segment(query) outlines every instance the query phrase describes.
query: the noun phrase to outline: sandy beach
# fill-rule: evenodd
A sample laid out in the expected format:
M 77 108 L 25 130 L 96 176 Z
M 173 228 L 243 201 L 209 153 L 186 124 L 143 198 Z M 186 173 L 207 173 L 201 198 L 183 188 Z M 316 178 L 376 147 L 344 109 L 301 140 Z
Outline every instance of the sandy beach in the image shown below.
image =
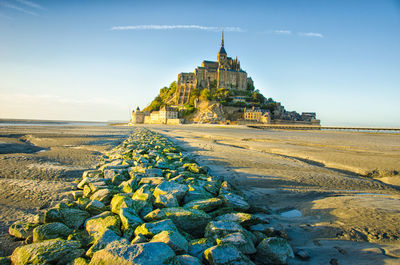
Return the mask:
M 95 167 L 104 151 L 108 150 L 117 145 L 129 135 L 132 128 L 122 127 L 99 126 L 0 126 L 0 185 L 1 189 L 0 196 L 0 256 L 9 256 L 15 248 L 24 243 L 8 235 L 8 227 L 17 220 L 26 220 L 33 217 L 40 210 L 51 206 L 64 199 L 75 185 L 74 180 L 81 177 L 83 171 Z
M 400 176 L 390 175 L 378 178 L 364 177 L 367 173 L 377 170 L 381 172 L 400 169 L 400 134 L 350 132 L 261 130 L 237 126 L 198 126 L 190 125 L 178 126 L 146 125 L 149 129 L 160 132 L 194 154 L 198 162 L 209 167 L 212 175 L 221 175 L 244 191 L 252 204 L 270 207 L 272 215 L 271 224 L 284 228 L 294 249 L 304 249 L 310 253 L 311 259 L 307 262 L 292 260 L 290 264 L 399 264 L 400 248 Z M 7 229 L 12 222 L 32 217 L 37 211 L 65 198 L 73 186 L 75 179 L 80 177 L 83 170 L 94 167 L 103 153 L 120 143 L 134 127 L 90 126 L 1 126 L 0 131 L 0 219 L 0 256 L 10 255 L 13 249 L 23 243 L 8 236 Z
M 204 165 L 209 166 L 213 174 L 222 176 L 234 183 L 246 192 L 252 203 L 271 208 L 273 215 L 273 224 L 284 227 L 294 248 L 307 250 L 313 258 L 306 264 L 399 264 L 400 248 L 400 192 L 399 175 L 375 179 L 362 176 L 376 169 L 380 171 L 400 169 L 400 135 L 396 134 L 328 131 L 305 131 L 259 130 L 242 127 L 210 126 L 193 126 L 176 127 L 154 126 L 150 128 L 174 139 L 185 148 L 197 155 L 196 159 Z M 296 260 L 290 264 L 303 264 L 306 262 Z

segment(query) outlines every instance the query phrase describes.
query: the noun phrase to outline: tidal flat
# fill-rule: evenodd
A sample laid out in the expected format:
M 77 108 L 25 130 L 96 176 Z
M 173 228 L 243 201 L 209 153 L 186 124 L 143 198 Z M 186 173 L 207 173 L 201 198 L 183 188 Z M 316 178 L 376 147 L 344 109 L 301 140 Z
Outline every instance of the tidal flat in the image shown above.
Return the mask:
M 261 130 L 237 126 L 201 126 L 189 125 L 177 126 L 145 125 L 149 129 L 162 133 L 193 154 L 198 162 L 209 167 L 212 175 L 221 175 L 244 191 L 252 204 L 270 207 L 272 215 L 271 224 L 284 228 L 294 249 L 303 249 L 310 253 L 311 257 L 307 264 L 328 264 L 335 260 L 340 264 L 398 264 L 400 253 L 400 184 L 398 175 L 377 175 L 378 179 L 364 176 L 377 169 L 381 172 L 400 170 L 400 135 L 379 133 L 308 131 Z M 50 206 L 63 199 L 74 186 L 73 181 L 81 177 L 82 171 L 94 167 L 102 153 L 116 146 L 130 134 L 132 127 L 94 126 L 1 126 L 0 134 L 0 256 L 10 255 L 13 249 L 23 243 L 8 236 L 7 231 L 9 225 L 15 221 L 32 217 L 39 210 Z M 305 264 L 305 262 L 295 259 L 289 264 Z

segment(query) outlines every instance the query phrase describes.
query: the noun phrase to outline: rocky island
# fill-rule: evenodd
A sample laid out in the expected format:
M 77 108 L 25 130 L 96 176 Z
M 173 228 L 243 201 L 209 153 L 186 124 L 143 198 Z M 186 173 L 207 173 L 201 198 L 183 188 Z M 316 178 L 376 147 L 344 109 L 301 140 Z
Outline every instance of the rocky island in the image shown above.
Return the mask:
M 295 111 L 287 111 L 281 103 L 265 97 L 254 85 L 253 81 L 241 67 L 240 62 L 237 57 L 235 59 L 228 57 L 225 49 L 224 36 L 222 32 L 221 45 L 217 57 L 217 61 L 205 61 L 192 72 L 178 74 L 177 81 L 172 82 L 169 87 L 165 87 L 161 89 L 158 96 L 142 111 L 138 108 L 132 112 L 130 124 L 170 124 L 193 123 L 232 124 L 260 123 L 271 124 L 286 124 L 319 125 L 320 121 L 316 119 L 316 112 L 304 112 L 300 114 Z

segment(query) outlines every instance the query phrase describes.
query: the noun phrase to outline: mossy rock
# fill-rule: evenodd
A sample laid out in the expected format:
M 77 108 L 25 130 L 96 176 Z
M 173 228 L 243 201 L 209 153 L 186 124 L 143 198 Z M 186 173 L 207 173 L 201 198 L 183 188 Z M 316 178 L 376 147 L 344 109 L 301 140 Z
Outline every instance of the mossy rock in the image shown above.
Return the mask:
M 235 222 L 227 221 L 211 221 L 207 226 L 205 230 L 205 237 L 214 239 L 222 237 L 232 233 L 239 232 L 244 232 L 246 231 L 242 226 Z
M 149 238 L 150 238 L 159 233 L 163 231 L 178 231 L 177 227 L 175 225 L 172 220 L 168 219 L 164 220 L 155 222 L 145 223 L 139 226 L 135 229 L 135 235 L 137 235 L 141 234 Z
M 188 253 L 191 255 L 196 257 L 200 260 L 204 259 L 203 258 L 203 254 L 205 250 L 213 246 L 214 245 L 213 242 L 206 238 L 199 238 L 201 239 L 197 239 L 190 241 L 189 246 Z
M 100 237 L 107 229 L 111 229 L 119 235 L 121 235 L 121 231 L 120 230 L 121 224 L 119 216 L 116 215 L 108 211 L 107 211 L 88 219 L 85 224 L 85 228 L 89 235 L 95 238 L 96 239 Z
M 211 221 L 211 217 L 206 213 L 204 211 L 192 209 L 187 209 L 180 207 L 174 208 L 166 208 L 162 210 L 167 218 L 171 219 L 175 224 L 178 228 L 198 238 L 203 237 L 204 233 L 203 233 L 206 226 Z
M 173 260 L 175 257 L 175 253 L 169 246 L 164 243 L 156 242 L 151 242 L 147 243 L 143 243 L 131 245 L 110 245 L 106 248 L 102 250 L 95 252 L 91 260 L 90 265 L 107 264 L 111 264 L 128 265 L 132 264 L 141 265 L 157 265 L 155 264 L 164 265 L 172 265 Z
M 57 206 L 45 212 L 44 220 L 46 223 L 55 222 L 61 222 L 73 229 L 76 229 L 80 227 L 90 215 L 89 213 L 83 210 L 75 208 L 70 207 L 65 204 L 62 203 Z
M 33 242 L 38 242 L 50 239 L 59 238 L 67 238 L 69 234 L 71 234 L 73 230 L 68 227 L 64 224 L 59 222 L 53 222 L 55 223 L 50 223 L 41 225 L 37 227 L 33 230 Z
M 35 264 L 67 264 L 72 261 L 76 258 L 84 255 L 85 251 L 79 248 L 81 244 L 77 241 L 69 241 L 58 238 L 56 239 L 47 240 L 40 242 L 22 246 L 16 248 L 12 254 L 11 257 L 12 264 L 16 265 Z
M 212 211 L 223 205 L 223 203 L 222 199 L 218 198 L 212 198 L 208 199 L 200 200 L 195 200 L 188 203 L 183 206 L 185 208 L 190 208 L 203 211 L 208 212 Z
M 235 247 L 229 244 L 214 246 L 204 251 L 204 256 L 205 260 L 211 265 L 255 265 L 249 258 L 242 253 Z
M 113 197 L 110 204 L 111 211 L 116 214 L 119 214 L 121 208 L 131 208 L 135 210 L 136 212 L 140 212 L 141 208 L 142 205 L 131 198 L 130 199 L 130 194 L 117 194 L 113 196 Z
M 154 236 L 150 242 L 162 242 L 166 244 L 173 249 L 176 254 L 182 254 L 187 253 L 189 244 L 185 237 L 178 232 L 179 231 L 162 231 Z
M 256 261 L 260 262 L 262 264 L 287 264 L 289 258 L 293 258 L 294 256 L 293 250 L 286 239 L 275 237 L 270 237 L 264 239 L 257 247 L 257 252 L 255 257 Z
M 32 235 L 33 230 L 40 224 L 35 224 L 24 221 L 16 221 L 10 226 L 8 231 L 10 235 L 21 239 L 25 239 Z
M 225 244 L 231 244 L 233 245 L 244 254 L 249 255 L 256 253 L 256 249 L 253 242 L 251 238 L 247 236 L 247 234 L 240 232 L 236 232 L 227 235 L 221 238 L 217 238 L 216 242 L 217 242 L 218 245 Z

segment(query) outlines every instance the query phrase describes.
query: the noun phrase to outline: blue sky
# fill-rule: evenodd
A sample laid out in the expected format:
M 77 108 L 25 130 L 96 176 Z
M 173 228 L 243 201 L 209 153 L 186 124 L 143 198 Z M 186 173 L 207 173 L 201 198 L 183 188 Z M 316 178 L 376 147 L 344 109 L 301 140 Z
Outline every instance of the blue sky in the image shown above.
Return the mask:
M 220 45 L 220 28 L 225 27 L 225 47 L 229 56 L 238 57 L 244 70 L 253 78 L 256 87 L 267 97 L 271 97 L 283 104 L 287 110 L 306 111 L 315 111 L 324 125 L 389 126 L 400 126 L 400 1 L 379 0 L 339 0 L 223 1 L 156 1 L 56 0 L 0 0 L 0 118 L 66 119 L 71 120 L 128 120 L 129 110 L 137 106 L 144 107 L 156 96 L 160 88 L 176 80 L 178 72 L 190 72 L 204 60 L 215 60 Z

